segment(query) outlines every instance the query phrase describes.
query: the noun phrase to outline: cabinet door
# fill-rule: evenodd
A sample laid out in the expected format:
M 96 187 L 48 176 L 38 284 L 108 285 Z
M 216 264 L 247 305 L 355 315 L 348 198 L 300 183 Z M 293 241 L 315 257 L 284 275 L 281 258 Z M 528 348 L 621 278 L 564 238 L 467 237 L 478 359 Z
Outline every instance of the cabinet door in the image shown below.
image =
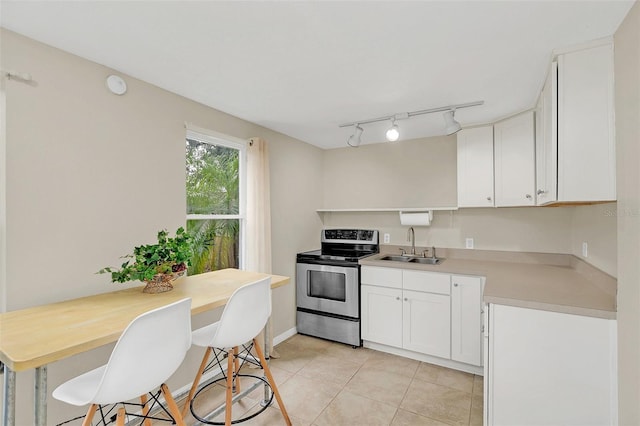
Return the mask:
M 457 181 L 458 207 L 492 207 L 494 203 L 494 172 L 493 149 L 493 126 L 486 126 L 462 130 L 457 133 Z
M 403 304 L 401 298 L 403 290 L 365 285 L 361 285 L 361 317 L 362 339 L 369 341 L 396 347 L 402 347 L 402 314 Z
M 549 71 L 543 90 L 541 94 L 536 112 L 536 205 L 544 205 L 557 201 L 557 63 L 553 62 Z
M 613 90 L 613 45 L 606 45 L 564 54 L 558 57 L 558 201 L 603 201 L 616 199 L 615 174 L 615 156 Z
M 403 294 L 403 317 L 402 340 L 403 348 L 444 358 L 450 358 L 450 297 L 446 295 L 418 292 L 405 290 Z
M 534 194 L 535 188 L 535 152 L 534 129 L 534 117 L 533 112 L 528 112 L 494 124 L 495 197 L 495 206 L 530 206 L 535 204 Z
M 481 312 L 482 300 L 483 277 L 459 276 L 453 275 L 452 279 L 451 298 L 451 359 L 469 364 L 482 366 L 482 316 Z
M 487 425 L 493 425 L 606 425 L 617 424 L 616 321 L 604 319 L 491 304 L 489 313 L 488 364 L 484 381 L 488 382 L 487 397 Z

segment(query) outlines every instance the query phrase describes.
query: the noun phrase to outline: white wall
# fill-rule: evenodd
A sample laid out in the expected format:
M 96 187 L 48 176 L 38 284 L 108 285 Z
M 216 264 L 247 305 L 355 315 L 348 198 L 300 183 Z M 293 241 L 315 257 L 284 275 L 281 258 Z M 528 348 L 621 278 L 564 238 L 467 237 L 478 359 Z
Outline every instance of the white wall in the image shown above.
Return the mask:
M 114 290 L 122 285 L 109 283 L 109 276 L 94 274 L 103 266 L 119 264 L 120 257 L 142 242 L 153 241 L 158 230 L 164 228 L 172 231 L 185 223 L 184 122 L 244 139 L 258 136 L 268 141 L 270 150 L 273 241 L 273 273 L 292 277 L 292 283 L 273 292 L 273 330 L 277 335 L 295 326 L 294 282 L 296 253 L 308 248 L 308 242 L 317 240 L 322 225 L 315 211 L 321 205 L 322 179 L 322 151 L 317 148 L 186 99 L 125 75 L 129 91 L 123 96 L 114 96 L 105 87 L 105 78 L 115 71 L 2 29 L 0 33 L 2 68 L 31 73 L 35 82 L 34 86 L 6 80 L 6 161 L 0 167 L 6 174 L 6 227 L 0 236 L 6 245 L 6 278 L 0 285 L 8 311 L 20 308 Z M 111 348 L 107 347 L 50 365 L 49 373 L 50 390 L 73 375 L 105 363 Z M 18 373 L 18 424 L 32 424 L 31 413 L 32 373 Z M 192 349 L 185 364 L 170 384 L 175 388 L 192 381 L 201 354 Z M 75 410 L 49 398 L 49 423 L 67 420 Z M 218 316 L 220 312 L 194 317 L 194 326 L 203 325 Z
M 637 1 L 615 34 L 615 100 L 617 151 L 617 217 L 618 285 L 618 341 L 619 425 L 640 425 L 640 229 L 640 5 Z

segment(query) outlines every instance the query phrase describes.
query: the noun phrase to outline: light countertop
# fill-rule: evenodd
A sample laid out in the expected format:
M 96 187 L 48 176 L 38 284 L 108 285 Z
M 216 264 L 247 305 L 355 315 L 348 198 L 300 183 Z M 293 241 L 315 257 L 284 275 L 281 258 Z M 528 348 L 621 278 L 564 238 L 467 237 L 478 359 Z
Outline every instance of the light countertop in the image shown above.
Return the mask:
M 439 265 L 432 265 L 380 260 L 384 256 L 390 254 L 400 254 L 396 246 L 381 246 L 381 253 L 359 260 L 361 265 L 429 271 L 453 274 L 485 276 L 486 280 L 483 297 L 484 302 L 609 319 L 616 319 L 616 302 L 617 280 L 603 272 L 572 255 L 518 252 L 510 252 L 436 248 L 437 256 L 446 259 Z

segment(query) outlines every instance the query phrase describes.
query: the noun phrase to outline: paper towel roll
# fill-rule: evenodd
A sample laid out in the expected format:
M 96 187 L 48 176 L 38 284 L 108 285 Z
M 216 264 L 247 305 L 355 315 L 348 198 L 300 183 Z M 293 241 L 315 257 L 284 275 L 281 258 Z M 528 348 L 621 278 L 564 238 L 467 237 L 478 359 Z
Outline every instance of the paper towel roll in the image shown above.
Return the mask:
M 400 219 L 401 225 L 420 226 L 429 226 L 432 219 L 432 211 L 414 212 L 404 212 L 400 211 Z

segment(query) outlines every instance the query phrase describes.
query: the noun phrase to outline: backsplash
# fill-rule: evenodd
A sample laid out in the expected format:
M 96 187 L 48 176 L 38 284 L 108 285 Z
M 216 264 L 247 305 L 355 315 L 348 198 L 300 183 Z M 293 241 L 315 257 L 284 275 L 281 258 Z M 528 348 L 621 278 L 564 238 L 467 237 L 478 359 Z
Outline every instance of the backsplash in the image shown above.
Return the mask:
M 572 254 L 581 256 L 575 249 L 584 240 L 589 241 L 589 257 L 583 259 L 610 275 L 616 276 L 616 220 L 615 216 L 606 215 L 604 211 L 615 211 L 615 203 L 593 206 L 536 207 L 520 208 L 477 208 L 452 211 L 435 211 L 433 220 L 430 227 L 415 227 L 415 246 L 432 247 L 465 248 L 465 239 L 473 238 L 475 249 L 486 250 Z M 391 237 L 388 244 L 402 246 L 410 245 L 407 239 L 408 226 L 401 226 L 398 212 L 331 212 L 322 214 L 325 228 L 348 227 L 374 229 L 379 230 L 382 245 L 385 232 Z

